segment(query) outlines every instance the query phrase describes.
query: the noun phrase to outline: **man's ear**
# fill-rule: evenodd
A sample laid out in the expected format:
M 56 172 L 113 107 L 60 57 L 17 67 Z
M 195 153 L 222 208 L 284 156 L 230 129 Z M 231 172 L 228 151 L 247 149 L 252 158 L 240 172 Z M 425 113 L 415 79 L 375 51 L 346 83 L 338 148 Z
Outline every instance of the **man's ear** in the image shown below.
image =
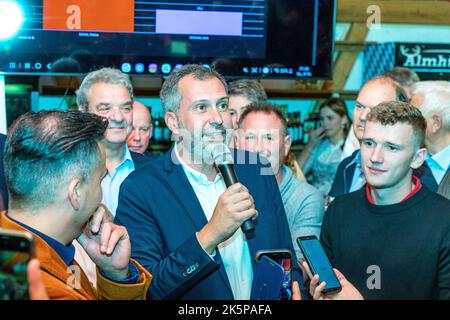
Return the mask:
M 421 148 L 417 150 L 414 156 L 413 160 L 411 164 L 411 168 L 413 169 L 417 169 L 418 168 L 423 164 L 426 159 L 427 155 L 427 149 L 425 148 Z
M 68 198 L 74 210 L 78 210 L 80 208 L 81 204 L 81 193 L 80 189 L 81 187 L 81 183 L 80 179 L 76 178 L 75 178 L 69 183 L 68 194 Z
M 431 128 L 430 128 L 432 133 L 434 134 L 438 132 L 442 127 L 442 118 L 439 114 L 435 113 L 434 112 L 431 116 L 429 123 L 430 123 Z
M 245 134 L 244 130 L 243 129 L 238 127 L 239 128 L 234 129 L 233 132 L 233 137 L 236 149 L 237 148 L 242 148 L 243 150 L 244 146 L 242 145 L 241 144 L 241 139 L 243 139 Z
M 167 126 L 173 134 L 178 135 L 180 135 L 179 128 L 179 123 L 178 118 L 175 112 L 169 111 L 165 113 L 165 121 Z
M 289 134 L 285 136 L 283 140 L 284 145 L 285 149 L 284 154 L 285 152 L 284 157 L 286 158 L 290 150 L 292 143 L 292 139 L 290 135 Z

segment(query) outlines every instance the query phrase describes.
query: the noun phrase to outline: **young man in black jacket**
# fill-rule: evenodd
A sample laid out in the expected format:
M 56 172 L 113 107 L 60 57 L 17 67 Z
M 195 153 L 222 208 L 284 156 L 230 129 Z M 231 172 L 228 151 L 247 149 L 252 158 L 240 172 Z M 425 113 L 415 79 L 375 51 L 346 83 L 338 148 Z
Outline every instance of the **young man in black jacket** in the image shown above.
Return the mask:
M 325 215 L 321 232 L 321 242 L 333 266 L 342 272 L 366 299 L 450 299 L 450 201 L 428 189 L 413 174 L 413 170 L 421 166 L 426 157 L 424 142 L 426 123 L 419 110 L 409 104 L 401 102 L 385 102 L 372 109 L 368 115 L 361 146 L 361 165 L 367 180 L 367 186 L 352 193 L 338 197 L 332 202 Z M 319 297 L 324 284 L 317 286 L 317 278 L 312 283 L 310 290 L 315 297 Z

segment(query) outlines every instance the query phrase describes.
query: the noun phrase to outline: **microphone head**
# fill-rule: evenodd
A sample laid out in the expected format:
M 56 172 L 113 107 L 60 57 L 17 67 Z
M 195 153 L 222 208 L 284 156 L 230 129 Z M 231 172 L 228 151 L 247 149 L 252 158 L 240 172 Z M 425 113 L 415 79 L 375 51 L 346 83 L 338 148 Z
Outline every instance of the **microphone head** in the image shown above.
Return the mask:
M 216 165 L 231 164 L 233 164 L 233 158 L 230 149 L 223 143 L 214 143 L 208 145 L 208 149 L 211 155 L 212 160 L 213 160 Z

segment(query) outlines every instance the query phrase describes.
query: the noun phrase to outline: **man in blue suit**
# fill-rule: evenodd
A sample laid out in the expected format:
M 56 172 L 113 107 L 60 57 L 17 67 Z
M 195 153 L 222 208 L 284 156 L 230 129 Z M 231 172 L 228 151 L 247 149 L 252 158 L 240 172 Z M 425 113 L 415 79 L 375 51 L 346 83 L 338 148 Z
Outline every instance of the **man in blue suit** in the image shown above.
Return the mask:
M 131 173 L 121 185 L 116 222 L 128 228 L 132 244 L 132 254 L 153 276 L 148 298 L 158 299 L 249 299 L 256 265 L 255 255 L 258 250 L 285 248 L 292 250 L 294 280 L 300 279 L 285 212 L 277 185 L 268 161 L 263 161 L 255 154 L 234 150 L 235 170 L 240 182 L 227 188 L 212 162 L 208 147 L 215 143 L 227 143 L 232 126 L 231 116 L 228 109 L 227 85 L 223 78 L 212 69 L 196 65 L 187 65 L 173 71 L 163 84 L 161 91 L 161 99 L 165 114 L 165 120 L 176 142 L 164 156 Z M 255 219 L 256 229 L 251 235 L 245 235 L 239 227 L 246 219 Z

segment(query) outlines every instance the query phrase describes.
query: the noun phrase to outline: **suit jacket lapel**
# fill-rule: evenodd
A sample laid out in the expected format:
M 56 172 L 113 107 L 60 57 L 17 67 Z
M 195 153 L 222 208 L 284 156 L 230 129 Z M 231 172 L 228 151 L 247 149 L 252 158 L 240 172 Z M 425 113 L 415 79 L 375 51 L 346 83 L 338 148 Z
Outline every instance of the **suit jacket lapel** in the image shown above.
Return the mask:
M 164 155 L 165 159 L 165 168 L 167 172 L 167 181 L 171 187 L 174 195 L 177 198 L 184 208 L 186 212 L 193 222 L 197 230 L 200 230 L 207 222 L 207 220 L 200 203 L 193 189 L 180 164 L 175 164 L 172 160 L 173 147 Z M 173 156 L 174 160 L 175 156 Z
M 437 192 L 438 188 L 438 185 L 431 170 L 428 165 L 426 161 L 420 167 L 414 170 L 413 169 L 413 174 L 417 176 L 424 185 L 434 192 Z
M 134 152 L 130 150 L 130 154 L 135 167 L 135 169 L 137 169 L 141 167 L 147 163 L 148 161 L 149 163 L 149 159 L 145 158 L 146 157 L 142 155 Z

